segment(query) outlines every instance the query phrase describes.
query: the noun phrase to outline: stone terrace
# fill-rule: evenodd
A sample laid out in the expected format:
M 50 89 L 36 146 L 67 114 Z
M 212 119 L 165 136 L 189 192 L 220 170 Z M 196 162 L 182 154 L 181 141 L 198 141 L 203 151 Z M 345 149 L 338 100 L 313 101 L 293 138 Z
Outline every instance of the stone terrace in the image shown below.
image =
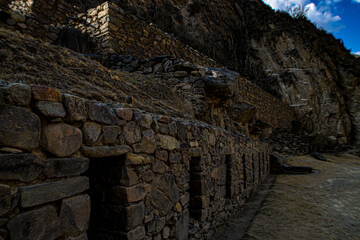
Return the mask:
M 57 239 L 61 237 L 68 239 L 94 239 L 209 239 L 216 228 L 226 220 L 234 210 L 242 206 L 247 198 L 253 193 L 269 173 L 269 154 L 268 145 L 200 122 L 191 122 L 143 112 L 135 109 L 123 108 L 112 108 L 106 104 L 94 102 L 68 94 L 63 94 L 58 90 L 43 86 L 33 86 L 17 83 L 1 89 L 0 94 L 0 193 L 1 198 L 0 211 L 0 236 L 5 239 Z

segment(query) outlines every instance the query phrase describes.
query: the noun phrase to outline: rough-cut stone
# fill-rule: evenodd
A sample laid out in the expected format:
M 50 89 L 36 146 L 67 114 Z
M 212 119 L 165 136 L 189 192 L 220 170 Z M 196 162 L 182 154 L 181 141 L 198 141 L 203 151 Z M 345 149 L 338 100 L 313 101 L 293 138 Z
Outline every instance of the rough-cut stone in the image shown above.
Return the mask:
M 20 83 L 15 83 L 8 85 L 5 89 L 5 94 L 7 103 L 11 105 L 25 106 L 26 107 L 30 105 L 31 97 L 31 87 L 28 85 Z
M 59 90 L 52 88 L 44 86 L 32 86 L 32 90 L 33 98 L 36 100 L 50 101 L 54 102 L 58 102 L 60 103 L 62 99 L 61 93 Z
M 129 230 L 134 228 L 142 223 L 144 219 L 145 213 L 145 208 L 144 203 L 140 202 L 141 203 L 133 204 L 131 205 L 123 208 L 123 215 L 125 223 L 125 226 L 126 230 Z
M 86 194 L 81 195 L 62 200 L 59 218 L 60 216 L 61 228 L 63 234 L 68 235 L 75 235 L 84 231 L 87 230 L 90 218 L 90 197 Z
M 154 131 L 152 130 L 142 131 L 142 137 L 143 135 L 141 142 L 141 152 L 149 154 L 153 154 L 155 151 L 157 146 L 156 143 L 156 136 Z
M 32 154 L 0 154 L 0 180 L 19 180 L 23 182 L 28 182 L 33 180 L 37 178 L 42 171 L 43 167 L 40 161 L 36 155 Z
M 168 239 L 170 234 L 170 228 L 167 226 L 166 225 L 162 231 L 162 235 L 163 239 Z
M 72 95 L 68 94 L 64 94 L 63 97 L 63 101 L 66 111 L 66 119 L 70 121 L 86 121 L 88 114 L 87 108 L 85 103 L 85 99 Z
M 119 136 L 120 131 L 120 127 L 118 126 L 103 126 L 102 131 L 103 129 L 103 142 L 109 144 L 114 143 L 117 139 L 118 134 Z
M 161 216 L 163 216 L 167 214 L 174 205 L 179 199 L 179 194 L 178 189 L 175 183 L 175 180 L 173 175 L 161 175 L 154 180 L 152 186 L 152 190 L 150 194 L 150 202 L 154 208 L 158 210 Z
M 62 118 L 65 117 L 66 112 L 65 111 L 62 104 L 57 102 L 43 101 L 38 101 L 35 105 L 36 109 L 43 115 L 47 117 L 58 117 Z
M 13 154 L 23 153 L 23 151 L 19 149 L 12 148 L 6 147 L 2 147 L 4 148 L 0 148 L 0 152 L 7 153 L 15 153 Z
M 130 145 L 141 141 L 141 130 L 139 126 L 134 122 L 132 122 L 134 121 L 130 122 L 125 125 L 123 130 L 124 136 L 125 141 Z
M 139 178 L 136 172 L 130 168 L 123 168 L 125 167 L 121 168 L 121 173 L 120 184 L 124 186 L 132 186 L 139 183 Z
M 180 162 L 182 158 L 182 154 L 180 153 L 170 153 L 169 158 L 170 163 L 180 163 Z
M 51 206 L 45 206 L 45 207 L 20 214 L 10 219 L 8 226 L 10 233 L 11 239 L 16 240 L 52 240 L 57 238 L 61 236 L 60 223 L 55 208 Z
M 155 163 L 154 161 L 152 168 L 153 172 L 160 174 L 161 174 L 165 173 L 167 169 L 167 165 L 164 162 L 160 161 L 156 161 Z
M 139 226 L 132 230 L 127 233 L 126 236 L 127 240 L 135 240 L 144 239 L 146 232 L 145 234 L 145 229 L 143 225 L 141 226 Z
M 117 122 L 117 118 L 116 116 L 106 104 L 100 103 L 89 103 L 88 108 L 89 106 L 89 116 L 91 120 L 106 124 L 113 125 L 115 125 Z
M 128 108 L 117 108 L 114 110 L 117 116 L 122 119 L 129 121 L 131 121 L 133 116 L 133 110 Z
M 53 154 L 58 157 L 66 157 L 76 152 L 80 147 L 82 143 L 82 133 L 80 129 L 69 125 L 64 123 L 57 124 L 52 124 L 44 126 L 42 130 L 41 144 L 47 151 Z
M 70 236 L 64 239 L 67 240 L 88 240 L 87 234 L 86 232 L 76 237 L 72 237 Z
M 180 147 L 180 143 L 173 137 L 165 135 L 158 134 L 158 142 L 161 148 L 164 149 L 169 150 L 171 151 L 175 149 L 179 149 Z
M 90 158 L 96 158 L 113 157 L 118 156 L 131 152 L 131 148 L 129 146 L 123 145 L 121 146 L 116 146 L 112 147 L 108 146 L 102 146 L 88 147 L 84 147 L 82 148 L 85 155 L 86 156 Z
M 98 124 L 93 122 L 86 122 L 83 126 L 82 128 L 84 139 L 85 144 L 91 145 L 95 144 L 98 140 L 101 133 L 101 125 Z
M 151 191 L 151 185 L 147 184 L 140 184 L 134 186 L 128 187 L 116 186 L 112 188 L 111 193 L 111 200 L 115 202 L 122 203 L 128 203 L 137 202 L 143 200 L 147 194 Z
M 129 153 L 126 157 L 126 165 L 138 165 L 142 164 L 151 163 L 153 161 L 153 157 L 152 156 L 136 154 Z
M 44 169 L 44 173 L 48 178 L 59 177 L 70 176 L 79 175 L 87 170 L 89 166 L 89 159 L 85 158 L 57 158 L 53 159 L 49 159 L 47 162 L 46 168 Z
M 158 159 L 165 162 L 168 160 L 168 152 L 164 150 L 158 150 L 160 151 L 156 151 L 155 155 L 156 159 Z
M 189 225 L 189 212 L 190 211 L 186 210 L 178 215 L 178 220 L 176 224 L 175 235 L 177 240 L 184 240 L 188 239 Z
M 0 184 L 0 216 L 4 215 L 10 210 L 11 206 L 11 190 L 9 186 L 8 185 Z
M 0 145 L 24 149 L 29 150 L 33 149 L 37 147 L 39 143 L 40 131 L 41 125 L 39 117 L 31 112 L 23 108 L 19 107 L 11 107 L 8 106 L 0 108 Z
M 153 121 L 152 116 L 153 115 L 148 114 L 144 114 L 141 116 L 140 125 L 142 127 L 148 129 L 150 128 Z
M 77 178 L 72 178 L 64 180 L 33 185 L 28 186 L 20 187 L 21 199 L 21 207 L 29 207 L 39 205 L 45 203 L 54 201 L 71 196 L 84 191 L 89 188 L 89 179 L 86 177 L 75 177 Z

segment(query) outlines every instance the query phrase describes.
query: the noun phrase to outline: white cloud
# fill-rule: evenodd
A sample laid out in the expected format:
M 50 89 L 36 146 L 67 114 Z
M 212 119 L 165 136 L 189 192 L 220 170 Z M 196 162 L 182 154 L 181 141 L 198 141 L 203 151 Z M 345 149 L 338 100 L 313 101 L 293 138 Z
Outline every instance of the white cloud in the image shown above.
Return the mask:
M 353 52 L 353 54 L 358 55 L 360 56 L 360 51 L 356 52 Z
M 307 0 L 263 0 L 266 4 L 270 5 L 273 9 L 278 10 L 284 10 L 300 5 L 305 5 L 308 10 L 306 14 L 309 20 L 317 24 L 318 27 L 322 27 L 327 30 L 333 32 L 337 31 L 343 27 L 339 22 L 341 20 L 341 16 L 332 14 L 329 5 L 334 4 L 342 0 L 324 0 L 325 6 L 320 8 L 314 3 Z M 353 0 L 356 1 L 360 1 L 360 0 Z
M 359 3 L 360 3 L 360 0 L 353 0 L 354 2 Z

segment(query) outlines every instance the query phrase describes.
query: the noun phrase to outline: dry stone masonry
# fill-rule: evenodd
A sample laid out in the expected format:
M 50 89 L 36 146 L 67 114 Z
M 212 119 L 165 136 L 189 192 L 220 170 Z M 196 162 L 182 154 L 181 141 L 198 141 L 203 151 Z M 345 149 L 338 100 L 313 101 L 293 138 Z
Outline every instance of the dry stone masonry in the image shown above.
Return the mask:
M 0 239 L 47 239 L 82 239 L 209 239 L 217 228 L 237 209 L 241 207 L 249 196 L 256 191 L 259 185 L 269 173 L 269 154 L 268 143 L 250 140 L 248 137 L 200 122 L 181 120 L 128 108 L 114 108 L 107 104 L 94 102 L 68 94 L 62 94 L 59 90 L 43 86 L 30 86 L 20 83 L 1 88 L 0 153 Z

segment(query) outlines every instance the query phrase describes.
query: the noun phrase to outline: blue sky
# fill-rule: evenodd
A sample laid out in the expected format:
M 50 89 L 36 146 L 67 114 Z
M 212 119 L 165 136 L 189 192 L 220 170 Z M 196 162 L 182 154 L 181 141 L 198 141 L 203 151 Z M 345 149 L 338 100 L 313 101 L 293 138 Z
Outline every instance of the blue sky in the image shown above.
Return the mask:
M 360 0 L 322 0 L 318 1 L 312 0 L 262 0 L 276 10 L 284 10 L 299 5 L 305 5 L 308 10 L 307 13 L 307 17 L 319 27 L 321 27 L 330 32 L 337 38 L 344 41 L 346 48 L 351 49 L 352 53 L 360 54 Z

